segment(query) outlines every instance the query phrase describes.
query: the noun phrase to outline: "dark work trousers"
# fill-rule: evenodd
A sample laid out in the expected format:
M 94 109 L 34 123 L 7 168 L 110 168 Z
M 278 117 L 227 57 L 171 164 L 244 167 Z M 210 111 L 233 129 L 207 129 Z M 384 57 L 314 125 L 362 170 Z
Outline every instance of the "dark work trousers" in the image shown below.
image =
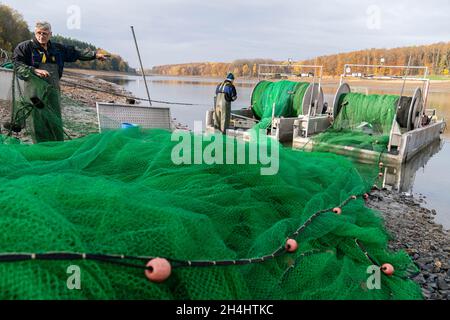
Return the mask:
M 49 63 L 41 63 L 38 68 L 49 72 L 50 76 L 47 78 L 43 78 L 54 90 L 49 90 L 45 93 L 39 92 L 34 88 L 32 84 L 27 84 L 26 92 L 27 98 L 36 97 L 44 98 L 44 107 L 40 109 L 38 108 L 34 108 L 28 121 L 28 124 L 32 132 L 33 142 L 36 143 L 52 141 L 64 141 L 64 135 L 61 112 L 60 99 L 60 81 L 57 64 Z
M 215 128 L 219 129 L 222 133 L 226 133 L 226 129 L 229 128 L 231 113 L 231 102 L 227 101 L 225 98 L 225 94 L 223 93 L 219 93 L 216 97 L 215 109 L 214 116 L 214 124 Z

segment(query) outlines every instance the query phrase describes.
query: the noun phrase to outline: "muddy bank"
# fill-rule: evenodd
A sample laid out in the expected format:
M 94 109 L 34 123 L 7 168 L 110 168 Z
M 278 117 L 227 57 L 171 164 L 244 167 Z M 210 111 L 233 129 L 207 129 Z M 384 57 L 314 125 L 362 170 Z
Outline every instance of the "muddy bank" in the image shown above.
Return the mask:
M 89 77 L 69 72 L 66 72 L 62 79 L 62 94 L 78 103 L 94 108 L 96 107 L 96 102 L 107 102 L 126 103 L 126 97 L 121 97 L 124 96 L 132 97 L 131 93 L 125 90 L 120 86 L 110 82 L 101 79 Z M 90 87 L 96 90 L 90 90 L 85 87 Z
M 87 76 L 91 77 L 94 76 L 98 77 L 105 76 L 118 76 L 116 77 L 125 76 L 139 76 L 139 74 L 122 72 L 114 71 L 91 70 L 89 69 L 81 69 L 65 68 L 65 75 L 70 74 L 74 75 Z
M 373 192 L 367 204 L 371 208 L 375 209 L 382 213 L 385 221 L 386 228 L 392 237 L 389 246 L 393 251 L 405 250 L 410 256 L 421 271 L 413 280 L 420 284 L 424 298 L 428 300 L 446 300 L 450 299 L 450 232 L 434 222 L 434 218 L 436 211 L 420 207 L 425 198 L 415 198 L 411 196 L 385 190 Z

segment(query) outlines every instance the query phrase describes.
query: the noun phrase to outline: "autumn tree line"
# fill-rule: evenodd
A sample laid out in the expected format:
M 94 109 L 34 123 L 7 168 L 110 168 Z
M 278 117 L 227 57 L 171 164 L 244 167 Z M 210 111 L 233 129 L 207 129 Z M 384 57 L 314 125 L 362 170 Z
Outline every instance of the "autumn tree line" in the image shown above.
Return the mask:
M 231 63 L 215 63 L 209 62 L 180 64 L 156 66 L 147 71 L 153 74 L 175 76 L 204 76 L 221 77 L 231 72 L 240 77 L 257 77 L 258 73 L 258 66 L 261 64 L 273 64 L 280 63 L 270 59 L 240 59 L 242 60 L 237 60 Z
M 370 49 L 319 57 L 315 59 L 307 60 L 302 62 L 307 64 L 314 63 L 324 66 L 324 73 L 327 75 L 340 75 L 344 70 L 344 64 L 358 64 L 379 65 L 384 58 L 384 65 L 403 66 L 407 66 L 409 62 L 411 66 L 425 66 L 429 68 L 429 74 L 436 75 L 449 75 L 450 63 L 450 42 L 441 42 L 436 44 L 417 46 L 388 49 Z M 390 70 L 393 74 L 402 75 L 403 70 L 395 69 Z M 380 68 L 380 73 L 383 73 L 384 68 Z M 415 73 L 411 69 L 410 73 Z
M 21 14 L 15 10 L 8 6 L 0 3 L 0 47 L 3 51 L 3 60 L 5 60 L 5 54 L 6 52 L 11 60 L 13 49 L 21 42 L 32 38 L 33 34 L 29 29 Z M 131 68 L 119 55 L 111 54 L 111 58 L 106 61 L 102 62 L 96 60 L 85 62 L 79 61 L 74 63 L 66 64 L 67 67 L 86 69 L 135 73 L 135 69 Z M 100 50 L 107 54 L 106 50 L 102 50 L 91 44 L 74 39 L 73 39 L 57 35 L 52 37 L 52 41 L 67 45 L 71 45 L 80 50 Z
M 392 49 L 371 49 L 331 55 L 323 56 L 308 60 L 291 62 L 294 64 L 322 65 L 324 76 L 338 76 L 343 74 L 345 64 L 378 65 L 382 62 L 384 65 L 407 66 L 409 62 L 411 66 L 425 66 L 429 68 L 429 74 L 434 75 L 449 75 L 450 63 L 450 42 L 428 45 L 398 48 Z M 227 74 L 227 72 L 232 72 L 239 77 L 257 77 L 259 64 L 279 64 L 287 66 L 282 68 L 268 67 L 261 71 L 272 72 L 291 72 L 294 74 L 299 74 L 312 71 L 294 67 L 289 68 L 289 62 L 285 61 L 277 61 L 266 59 L 248 59 L 246 60 L 237 60 L 231 63 L 213 63 L 209 62 L 156 66 L 150 72 L 154 74 L 177 76 L 217 76 L 221 77 Z M 379 68 L 377 69 L 354 69 L 356 71 L 373 75 L 403 75 L 406 70 L 398 69 Z M 409 75 L 419 74 L 421 71 L 409 70 Z

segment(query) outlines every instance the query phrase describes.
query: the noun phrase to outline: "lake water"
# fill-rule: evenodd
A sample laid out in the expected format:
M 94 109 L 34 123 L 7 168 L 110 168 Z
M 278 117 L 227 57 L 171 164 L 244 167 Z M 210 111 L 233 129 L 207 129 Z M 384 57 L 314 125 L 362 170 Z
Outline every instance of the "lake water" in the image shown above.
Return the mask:
M 405 166 L 390 173 L 401 178 L 398 184 L 400 191 L 418 195 L 426 196 L 424 206 L 437 211 L 436 221 L 444 225 L 445 229 L 450 229 L 450 130 L 446 130 L 441 141 L 431 146 Z M 198 104 L 194 106 L 171 106 L 172 117 L 181 123 L 193 128 L 194 121 L 200 121 L 205 122 L 205 115 L 207 110 L 212 108 L 215 88 L 222 79 L 189 77 L 175 77 L 153 76 L 147 79 L 152 100 Z M 427 107 L 437 109 L 439 118 L 450 119 L 450 93 L 441 87 L 436 89 L 431 86 Z M 146 98 L 146 93 L 144 82 L 140 77 L 130 76 L 122 77 L 101 77 L 104 79 L 121 85 L 137 97 Z M 251 95 L 256 81 L 241 81 L 236 84 L 239 99 L 232 105 L 234 109 L 246 108 L 250 106 Z M 400 90 L 398 83 L 397 86 L 372 88 L 370 93 L 399 94 Z M 331 107 L 337 85 L 324 85 L 325 98 Z M 412 95 L 414 87 L 408 87 L 404 95 Z

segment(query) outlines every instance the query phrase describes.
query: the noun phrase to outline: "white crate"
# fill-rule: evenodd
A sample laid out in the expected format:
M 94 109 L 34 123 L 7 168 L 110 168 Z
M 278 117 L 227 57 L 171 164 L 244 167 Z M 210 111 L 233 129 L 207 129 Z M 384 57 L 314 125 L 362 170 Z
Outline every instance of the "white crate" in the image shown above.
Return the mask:
M 12 88 L 13 70 L 2 68 L 0 68 L 0 100 L 11 101 L 12 99 Z M 15 82 L 15 86 L 16 84 L 16 90 L 15 94 L 17 99 L 19 96 L 19 90 L 17 86 L 19 85 L 20 87 L 21 92 L 24 92 L 24 81 L 20 80 Z
M 99 131 L 101 132 L 107 130 L 114 130 L 122 128 L 122 124 L 127 123 L 135 124 L 144 129 L 164 129 L 171 130 L 171 119 L 170 108 L 165 107 L 130 105 L 132 104 L 101 103 L 97 102 L 97 113 L 99 125 Z

